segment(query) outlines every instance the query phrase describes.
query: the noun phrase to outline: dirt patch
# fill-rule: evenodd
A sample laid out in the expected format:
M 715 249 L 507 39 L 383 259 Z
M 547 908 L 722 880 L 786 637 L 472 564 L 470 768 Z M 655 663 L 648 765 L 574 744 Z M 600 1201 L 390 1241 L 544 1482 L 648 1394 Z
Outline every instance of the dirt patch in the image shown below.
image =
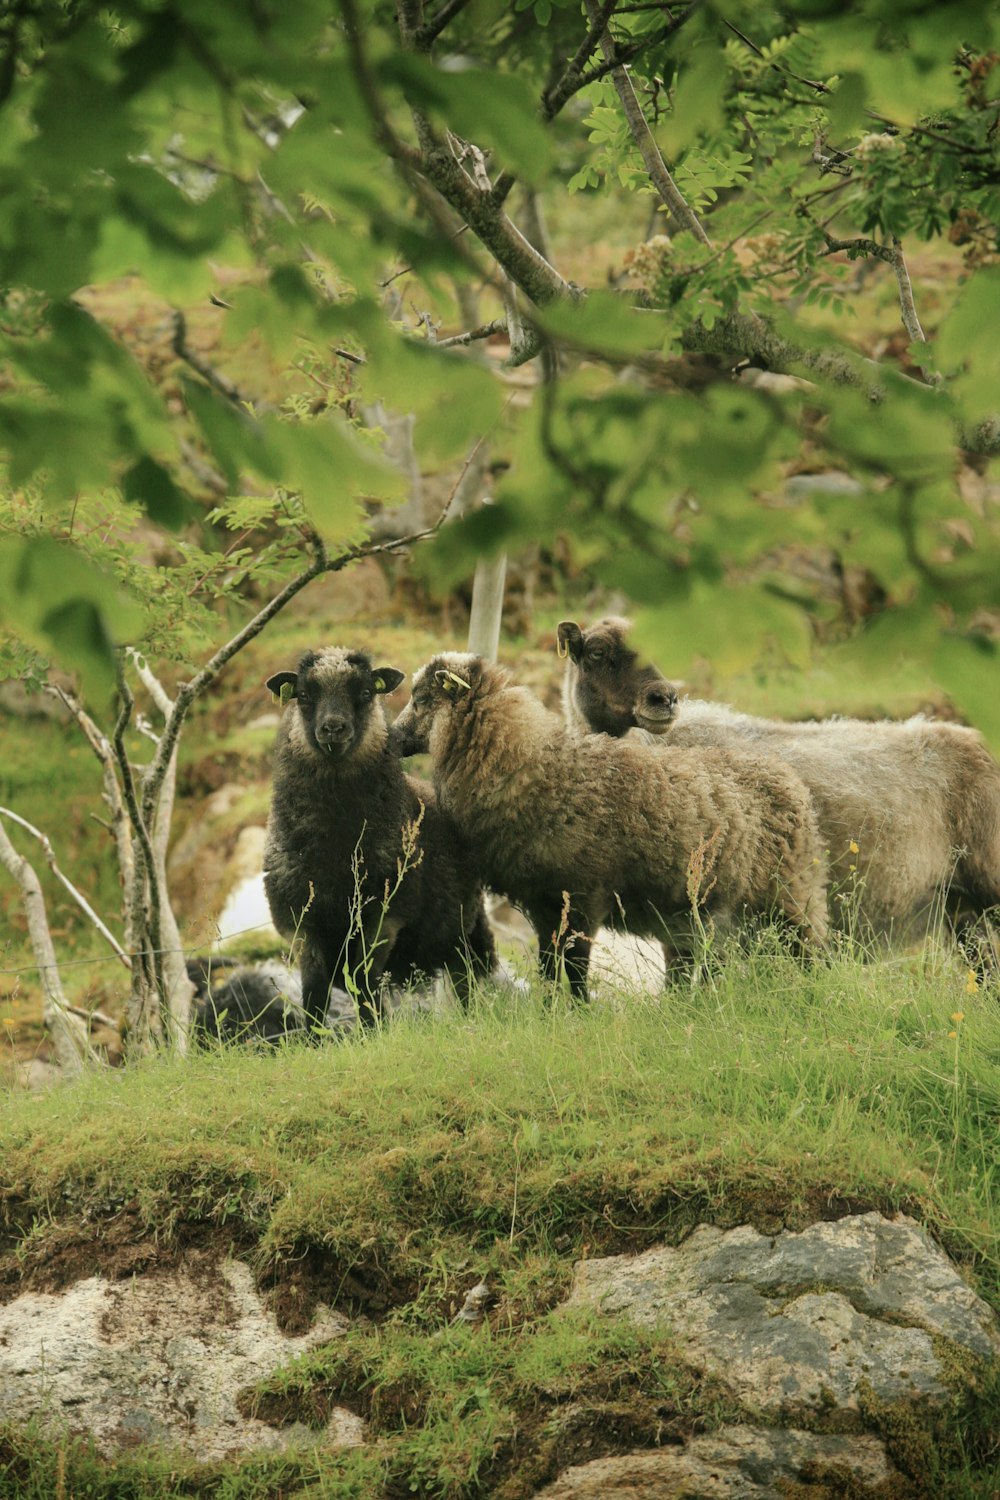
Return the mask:
M 98 1224 L 93 1220 L 70 1220 L 49 1227 L 42 1233 L 24 1238 L 9 1237 L 0 1259 L 0 1306 L 26 1291 L 56 1293 L 86 1278 L 100 1276 L 112 1283 L 151 1272 L 168 1273 L 187 1258 L 195 1269 L 216 1264 L 226 1254 L 249 1250 L 249 1241 L 211 1225 L 179 1226 L 170 1241 L 154 1238 L 135 1212 L 125 1211 Z M 16 1222 L 14 1214 L 8 1209 L 8 1218 Z

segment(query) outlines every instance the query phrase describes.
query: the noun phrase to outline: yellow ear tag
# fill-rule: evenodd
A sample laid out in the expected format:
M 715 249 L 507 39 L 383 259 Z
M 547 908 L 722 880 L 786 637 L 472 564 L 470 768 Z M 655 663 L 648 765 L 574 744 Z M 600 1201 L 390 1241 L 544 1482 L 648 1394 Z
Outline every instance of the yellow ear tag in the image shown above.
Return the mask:
M 557 637 L 557 655 L 558 659 L 566 659 L 569 655 L 569 649 L 561 637 Z
M 381 693 L 386 690 L 386 686 L 385 679 L 380 676 L 374 676 L 374 685 L 377 692 Z
M 451 695 L 455 694 L 457 687 L 468 692 L 472 685 L 452 671 L 446 669 L 438 673 L 438 679 L 444 692 Z
M 287 704 L 294 696 L 294 684 L 287 682 L 283 682 L 280 688 L 279 699 L 281 707 L 284 708 Z

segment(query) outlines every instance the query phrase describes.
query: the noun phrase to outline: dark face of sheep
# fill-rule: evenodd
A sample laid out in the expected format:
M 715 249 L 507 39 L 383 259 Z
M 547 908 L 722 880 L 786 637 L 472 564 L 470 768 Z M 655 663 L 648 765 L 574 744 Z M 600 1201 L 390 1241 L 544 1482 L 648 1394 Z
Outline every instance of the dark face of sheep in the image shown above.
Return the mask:
M 316 754 L 327 760 L 342 761 L 348 759 L 364 740 L 372 724 L 376 697 L 391 691 L 403 681 L 404 673 L 391 667 L 375 667 L 364 653 L 335 648 L 327 648 L 318 652 L 310 651 L 303 655 L 295 672 L 280 672 L 267 679 L 267 687 L 284 702 L 293 697 L 307 742 Z
M 620 737 L 633 727 L 640 727 L 657 734 L 666 732 L 674 720 L 678 693 L 653 664 L 643 662 L 626 641 L 629 622 L 609 617 L 584 630 L 573 621 L 564 621 L 557 626 L 558 652 L 573 663 L 573 698 L 591 731 Z
M 450 653 L 435 657 L 414 675 L 411 698 L 392 726 L 391 743 L 400 757 L 427 752 L 430 748 L 430 735 L 436 717 L 467 696 L 476 683 L 478 672 L 477 658 L 466 654 Z

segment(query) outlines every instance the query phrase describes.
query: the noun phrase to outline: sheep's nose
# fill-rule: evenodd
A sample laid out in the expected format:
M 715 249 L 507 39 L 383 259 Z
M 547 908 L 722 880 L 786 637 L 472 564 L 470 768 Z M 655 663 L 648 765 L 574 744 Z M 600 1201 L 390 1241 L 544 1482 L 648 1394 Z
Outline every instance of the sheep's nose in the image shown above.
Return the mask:
M 646 703 L 649 708 L 661 710 L 673 709 L 678 701 L 676 691 L 671 688 L 652 688 L 647 691 L 646 698 Z
M 328 744 L 339 744 L 347 740 L 350 733 L 350 723 L 346 717 L 329 715 L 324 718 L 317 727 L 317 738 Z

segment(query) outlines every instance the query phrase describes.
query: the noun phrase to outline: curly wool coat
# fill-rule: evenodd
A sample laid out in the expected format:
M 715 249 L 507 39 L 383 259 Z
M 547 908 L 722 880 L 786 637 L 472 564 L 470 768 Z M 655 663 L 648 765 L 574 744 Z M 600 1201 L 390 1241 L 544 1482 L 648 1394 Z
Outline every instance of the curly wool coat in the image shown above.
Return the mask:
M 921 936 L 940 913 L 945 912 L 956 929 L 965 930 L 1000 903 L 1000 769 L 975 729 L 918 716 L 902 721 L 867 721 L 837 717 L 816 722 L 784 722 L 739 713 L 723 704 L 680 697 L 658 669 L 642 662 L 628 644 L 629 621 L 608 618 L 583 631 L 571 621 L 560 624 L 560 642 L 568 656 L 563 702 L 568 722 L 583 732 L 597 728 L 614 735 L 624 734 L 670 750 L 734 750 L 772 757 L 791 768 L 810 789 L 830 865 L 831 919 L 867 943 L 905 943 Z
M 495 950 L 473 861 L 451 820 L 439 811 L 432 786 L 405 775 L 391 744 L 379 695 L 395 687 L 404 675 L 392 668 L 374 668 L 366 654 L 333 647 L 303 655 L 295 672 L 275 674 L 267 685 L 293 699 L 284 712 L 275 754 L 272 798 L 265 848 L 265 888 L 273 920 L 282 935 L 300 938 L 303 1005 L 310 1022 L 322 1024 L 331 985 L 343 986 L 358 995 L 361 1020 L 369 1024 L 379 1012 L 382 975 L 401 985 L 445 968 L 451 974 L 464 1001 L 471 977 L 487 975 L 495 965 Z
M 414 676 L 412 700 L 397 720 L 393 733 L 405 754 L 429 748 L 440 801 L 474 851 L 485 883 L 522 906 L 538 933 L 543 973 L 554 978 L 558 959 L 564 957 L 574 992 L 584 994 L 590 940 L 605 922 L 649 935 L 671 935 L 680 948 L 689 947 L 693 893 L 701 911 L 722 917 L 775 913 L 790 924 L 804 944 L 820 942 L 826 933 L 824 862 L 811 801 L 795 774 L 772 762 L 720 750 L 663 752 L 598 736 L 576 737 L 526 689 L 512 685 L 506 671 L 467 654 L 437 655 Z

